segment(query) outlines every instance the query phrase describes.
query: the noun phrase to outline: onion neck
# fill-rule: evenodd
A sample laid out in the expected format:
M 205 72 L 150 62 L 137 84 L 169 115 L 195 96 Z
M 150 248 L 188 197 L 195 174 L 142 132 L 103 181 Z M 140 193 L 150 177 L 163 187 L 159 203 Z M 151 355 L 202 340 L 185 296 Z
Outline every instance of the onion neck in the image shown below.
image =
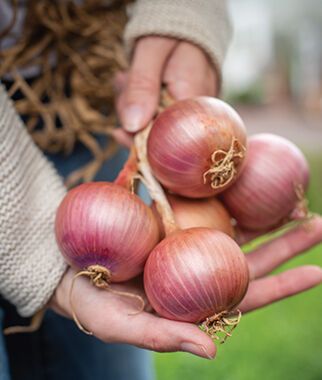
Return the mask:
M 138 170 L 137 163 L 137 157 L 136 152 L 134 144 L 131 148 L 129 156 L 118 176 L 115 180 L 114 183 L 123 187 L 132 191 L 133 193 L 134 180 L 137 175 Z
M 150 123 L 144 130 L 136 134 L 134 140 L 134 144 L 136 149 L 138 160 L 137 164 L 140 172 L 142 176 L 142 182 L 145 184 L 152 199 L 155 201 L 157 209 L 161 217 L 163 224 L 166 237 L 174 232 L 180 230 L 175 220 L 174 214 L 162 187 L 159 183 L 154 177 L 147 159 L 147 141 L 148 137 L 152 124 Z

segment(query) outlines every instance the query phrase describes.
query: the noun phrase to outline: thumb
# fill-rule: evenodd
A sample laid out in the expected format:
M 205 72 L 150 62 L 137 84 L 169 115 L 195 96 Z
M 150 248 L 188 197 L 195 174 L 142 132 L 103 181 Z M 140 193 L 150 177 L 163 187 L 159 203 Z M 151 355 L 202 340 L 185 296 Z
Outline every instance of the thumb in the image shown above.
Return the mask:
M 162 73 L 167 59 L 178 42 L 172 38 L 153 36 L 140 38 L 135 48 L 133 60 L 131 66 L 127 80 L 126 86 L 120 97 L 117 107 L 123 127 L 128 132 L 136 132 L 145 126 L 152 118 L 158 103 Z
M 201 48 L 189 42 L 181 41 L 167 62 L 166 68 L 163 74 L 163 81 L 167 86 L 168 90 L 173 97 L 178 100 L 196 96 L 214 96 L 218 91 L 218 75 L 213 65 L 209 60 L 207 56 Z

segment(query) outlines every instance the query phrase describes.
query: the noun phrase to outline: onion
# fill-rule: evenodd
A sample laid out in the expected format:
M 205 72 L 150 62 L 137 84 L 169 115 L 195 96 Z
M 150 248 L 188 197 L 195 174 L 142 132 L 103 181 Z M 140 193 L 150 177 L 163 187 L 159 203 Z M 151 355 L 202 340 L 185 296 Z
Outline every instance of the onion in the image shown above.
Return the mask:
M 58 208 L 55 226 L 56 239 L 60 250 L 68 263 L 75 268 L 89 268 L 93 266 L 100 266 L 103 272 L 109 277 L 107 281 L 119 282 L 128 280 L 142 272 L 146 258 L 159 239 L 158 225 L 150 208 L 137 196 L 121 186 L 106 182 L 96 182 L 80 185 L 69 191 Z
M 148 140 L 147 154 L 153 173 L 163 186 L 177 194 L 191 198 L 209 197 L 222 191 L 234 182 L 242 166 L 246 144 L 246 133 L 244 125 L 237 113 L 226 103 L 218 99 L 207 97 L 200 97 L 192 99 L 182 100 L 165 109 L 156 119 L 153 124 Z
M 227 313 L 236 307 L 242 300 L 247 290 L 249 279 L 248 267 L 244 255 L 238 245 L 228 236 L 222 232 L 207 228 L 192 228 L 185 230 L 179 231 L 170 235 L 157 245 L 149 256 L 144 269 L 144 283 L 146 294 L 154 309 L 163 317 L 173 320 L 198 323 L 216 314 L 223 312 Z
M 281 223 L 283 218 L 287 217 L 292 211 L 296 207 L 297 203 L 307 189 L 309 182 L 309 168 L 306 160 L 303 154 L 294 144 L 283 137 L 271 134 L 258 134 L 249 138 L 248 143 L 248 152 L 244 167 L 242 174 L 238 179 L 235 184 L 221 195 L 232 216 L 236 219 L 239 226 L 253 230 L 261 230 L 273 227 Z
M 167 194 L 167 198 L 174 214 L 175 220 L 181 229 L 186 229 L 194 227 L 206 227 L 216 229 L 223 232 L 232 237 L 234 237 L 234 229 L 231 222 L 231 218 L 224 205 L 217 198 L 213 197 L 202 199 L 188 199 L 173 195 Z M 159 225 L 161 237 L 163 238 L 165 234 L 162 222 L 154 203 L 151 206 Z

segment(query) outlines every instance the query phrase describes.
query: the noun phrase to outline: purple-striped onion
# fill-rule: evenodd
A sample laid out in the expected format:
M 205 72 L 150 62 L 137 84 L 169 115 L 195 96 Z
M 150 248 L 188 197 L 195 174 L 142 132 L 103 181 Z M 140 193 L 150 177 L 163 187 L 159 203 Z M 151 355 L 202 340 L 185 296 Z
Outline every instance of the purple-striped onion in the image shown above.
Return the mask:
M 309 182 L 309 169 L 308 164 L 303 154 L 298 147 L 288 140 L 280 136 L 271 134 L 259 134 L 251 136 L 248 140 L 248 149 L 247 156 L 242 173 L 234 185 L 222 194 L 222 198 L 231 214 L 237 221 L 239 226 L 253 230 L 261 230 L 269 228 L 279 224 L 296 208 L 298 202 L 307 189 Z
M 106 182 L 94 182 L 80 185 L 69 191 L 58 208 L 55 226 L 56 239 L 60 250 L 68 263 L 73 267 L 79 269 L 87 269 L 93 266 L 98 266 L 106 269 L 109 277 L 104 280 L 115 282 L 124 281 L 134 277 L 143 271 L 144 264 L 148 255 L 159 240 L 158 225 L 150 208 L 136 195 L 131 193 L 125 188 L 115 184 Z
M 199 198 L 212 196 L 222 191 L 234 182 L 241 168 L 245 154 L 246 142 L 246 131 L 243 122 L 231 106 L 221 100 L 209 97 L 199 97 L 180 101 L 165 109 L 154 121 L 148 140 L 147 148 L 148 160 L 155 176 L 163 186 L 177 194 L 191 198 Z
M 247 291 L 249 280 L 249 273 L 245 257 L 238 245 L 227 235 L 219 231 L 207 228 L 192 228 L 173 233 L 160 242 L 153 250 L 146 263 L 144 271 L 144 285 L 147 296 L 153 307 L 162 317 L 174 320 L 199 323 L 207 318 L 223 311 L 229 312 L 239 304 Z

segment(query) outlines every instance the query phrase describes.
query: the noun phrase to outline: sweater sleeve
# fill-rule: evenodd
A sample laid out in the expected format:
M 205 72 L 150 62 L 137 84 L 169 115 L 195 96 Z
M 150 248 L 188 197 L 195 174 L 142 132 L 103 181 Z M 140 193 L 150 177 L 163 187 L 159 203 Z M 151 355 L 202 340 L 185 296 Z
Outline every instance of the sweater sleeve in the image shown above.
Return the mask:
M 127 53 L 131 56 L 136 39 L 145 35 L 160 35 L 172 37 L 189 41 L 199 46 L 207 53 L 215 67 L 219 78 L 219 84 L 221 84 L 222 78 L 222 64 L 227 51 L 232 32 L 227 6 L 226 0 L 138 0 L 129 8 L 129 21 L 125 29 L 124 39 Z
M 47 303 L 58 284 L 67 266 L 56 245 L 54 231 L 54 223 L 56 210 L 66 191 L 61 179 L 56 172 L 54 168 L 32 141 L 5 90 L 0 83 L 0 291 L 1 295 L 15 305 L 22 316 L 30 316 Z

